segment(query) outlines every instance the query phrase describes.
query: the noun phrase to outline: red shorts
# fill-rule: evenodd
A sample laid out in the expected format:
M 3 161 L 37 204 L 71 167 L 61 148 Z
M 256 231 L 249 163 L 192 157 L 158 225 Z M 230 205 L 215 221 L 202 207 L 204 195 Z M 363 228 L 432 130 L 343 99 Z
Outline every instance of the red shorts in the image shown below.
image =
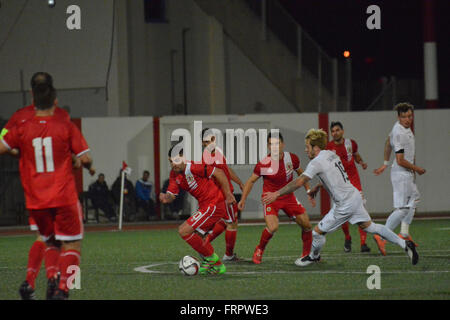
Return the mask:
M 83 238 L 83 216 L 81 206 L 78 201 L 76 204 L 68 206 L 55 208 L 36 210 L 29 210 L 30 216 L 36 223 L 43 240 L 46 241 L 54 235 L 56 240 L 69 241 L 79 240 Z
M 286 198 L 281 200 L 277 200 L 269 205 L 264 205 L 264 216 L 271 215 L 276 215 L 278 218 L 278 212 L 280 209 L 284 211 L 286 215 L 292 219 L 295 219 L 296 216 L 302 214 L 306 212 L 306 210 L 293 194 Z
M 221 202 L 215 204 L 211 204 L 207 206 L 204 206 L 198 209 L 196 213 L 191 216 L 187 221 L 188 225 L 189 225 L 196 231 L 203 235 L 204 235 L 214 227 L 215 223 L 222 219 L 226 221 L 230 218 L 228 212 L 225 202 L 221 200 Z

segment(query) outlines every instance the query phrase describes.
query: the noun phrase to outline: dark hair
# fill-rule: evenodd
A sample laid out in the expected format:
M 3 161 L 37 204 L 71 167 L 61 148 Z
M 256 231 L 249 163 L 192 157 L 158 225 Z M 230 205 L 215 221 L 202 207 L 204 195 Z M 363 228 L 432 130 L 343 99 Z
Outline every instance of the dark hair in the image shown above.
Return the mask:
M 44 72 L 37 72 L 32 76 L 31 81 L 32 92 L 33 96 L 34 104 L 38 109 L 43 110 L 51 108 L 54 104 L 56 97 L 56 91 L 53 86 L 53 79 L 48 73 Z
M 407 102 L 400 102 L 402 103 L 398 103 L 393 109 L 397 111 L 397 113 L 399 117 L 401 113 L 405 113 L 409 111 L 410 109 L 413 113 L 414 111 L 414 106 L 411 104 Z
M 148 170 L 144 170 L 143 174 L 148 173 L 146 174 L 150 175 L 150 172 Z
M 272 130 L 271 130 L 267 137 L 267 144 L 271 138 L 277 138 L 282 142 L 284 142 L 283 136 L 282 136 L 281 132 L 272 132 Z
M 173 145 L 169 150 L 168 155 L 169 158 L 172 158 L 172 153 L 176 146 L 178 146 L 178 144 Z M 183 148 L 181 148 L 178 153 L 178 154 L 181 158 L 183 155 Z
M 98 177 L 103 176 L 104 177 L 106 176 L 102 173 L 101 172 L 98 176 Z
M 343 127 L 342 123 L 338 121 L 333 121 L 335 122 L 331 122 L 330 129 L 331 129 L 336 126 L 339 126 L 342 130 L 343 128 Z

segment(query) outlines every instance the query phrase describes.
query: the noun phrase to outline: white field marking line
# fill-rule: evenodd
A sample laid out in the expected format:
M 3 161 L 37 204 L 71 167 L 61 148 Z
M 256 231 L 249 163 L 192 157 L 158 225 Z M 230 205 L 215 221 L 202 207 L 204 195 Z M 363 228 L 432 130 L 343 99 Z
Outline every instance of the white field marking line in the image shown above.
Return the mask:
M 378 258 L 382 256 L 380 255 L 373 256 L 366 253 L 327 253 L 322 256 L 324 259 L 341 257 L 345 256 L 351 258 Z M 144 263 L 141 261 L 134 261 L 130 262 L 117 263 L 111 264 L 112 263 L 104 264 L 81 264 L 84 266 L 115 266 L 126 265 L 139 264 Z M 288 259 L 295 259 L 299 257 L 298 255 L 292 256 L 270 256 L 264 257 L 265 260 Z M 405 253 L 401 251 L 393 251 L 385 258 L 405 258 Z M 420 255 L 421 258 L 430 257 L 450 257 L 450 255 Z M 450 252 L 450 250 L 426 250 L 425 252 L 429 253 L 436 252 Z M 13 269 L 18 267 L 0 266 L 0 269 Z M 251 259 L 242 258 L 243 261 L 251 261 Z M 166 264 L 168 262 L 162 262 L 162 264 Z
M 329 270 L 295 271 L 278 271 L 269 270 L 265 271 L 254 271 L 232 272 L 227 272 L 227 274 L 239 275 L 246 274 L 250 275 L 253 274 L 297 274 L 301 273 L 302 274 L 306 273 L 313 274 L 362 274 L 366 275 L 368 273 L 364 271 L 341 271 Z M 171 271 L 167 271 L 149 270 L 151 268 L 163 265 L 170 265 L 168 264 L 176 265 L 178 262 L 168 262 L 164 263 L 160 263 L 152 264 L 145 266 L 138 267 L 133 269 L 134 271 L 143 273 L 160 274 L 177 274 L 178 272 Z M 430 270 L 426 271 L 389 271 L 381 272 L 384 274 L 428 274 L 445 273 L 449 273 L 450 270 Z M 304 270 L 301 266 L 298 270 Z
M 450 230 L 450 227 L 445 227 L 443 228 L 434 228 L 437 230 Z

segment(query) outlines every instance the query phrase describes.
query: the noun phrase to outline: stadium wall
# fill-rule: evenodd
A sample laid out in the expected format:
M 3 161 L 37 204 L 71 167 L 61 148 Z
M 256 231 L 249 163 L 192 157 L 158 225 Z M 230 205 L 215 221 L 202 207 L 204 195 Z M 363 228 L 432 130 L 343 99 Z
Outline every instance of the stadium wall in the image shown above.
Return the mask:
M 169 116 L 160 118 L 160 156 L 155 165 L 153 141 L 154 135 L 152 117 L 116 118 L 82 118 L 83 132 L 91 147 L 97 170 L 105 173 L 109 186 L 117 176 L 122 160 L 126 160 L 133 169 L 131 179 L 134 183 L 140 176 L 143 170 L 150 168 L 153 181 L 156 173 L 154 168 L 160 172 L 160 187 L 169 176 L 169 164 L 166 157 L 170 144 L 170 136 L 174 129 L 184 128 L 190 131 L 194 140 L 194 121 L 202 120 L 203 128 L 210 127 L 221 129 L 241 128 L 245 130 L 249 128 L 279 128 L 285 138 L 286 150 L 297 154 L 300 158 L 301 165 L 304 169 L 308 162 L 304 149 L 304 137 L 308 129 L 319 126 L 319 115 L 316 113 L 288 114 L 229 115 L 203 116 Z M 415 117 L 416 150 L 416 163 L 427 170 L 427 174 L 417 177 L 417 184 L 422 197 L 417 210 L 418 214 L 432 214 L 450 211 L 450 199 L 446 196 L 450 177 L 449 165 L 450 161 L 450 137 L 447 123 L 450 118 L 450 110 L 417 110 Z M 359 153 L 369 166 L 366 171 L 358 167 L 364 192 L 367 198 L 367 208 L 373 215 L 389 213 L 392 209 L 392 190 L 389 171 L 378 177 L 374 176 L 373 170 L 382 164 L 383 158 L 384 143 L 396 119 L 395 112 L 365 112 L 329 113 L 329 122 L 338 120 L 343 123 L 346 137 L 354 139 L 359 144 Z M 241 217 L 248 219 L 262 217 L 262 206 L 259 200 L 262 188 L 261 178 L 255 185 L 247 202 L 247 210 Z M 316 208 L 311 208 L 306 198 L 304 190 L 298 190 L 295 195 L 305 206 L 311 215 L 317 217 L 321 211 L 319 198 Z M 251 175 L 254 165 L 231 165 L 243 182 Z M 85 189 L 93 179 L 85 171 L 83 184 Z

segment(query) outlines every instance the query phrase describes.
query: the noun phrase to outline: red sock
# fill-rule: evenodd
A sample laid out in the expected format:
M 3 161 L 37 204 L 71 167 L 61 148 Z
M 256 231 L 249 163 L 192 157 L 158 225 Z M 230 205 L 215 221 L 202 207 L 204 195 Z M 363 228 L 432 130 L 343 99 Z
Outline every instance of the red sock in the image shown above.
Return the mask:
M 35 288 L 35 280 L 39 273 L 44 255 L 46 245 L 44 242 L 36 240 L 33 244 L 29 252 L 27 269 L 26 280 L 33 289 Z
M 351 240 L 351 238 L 349 230 L 349 225 L 348 221 L 346 222 L 342 225 L 342 229 L 345 235 L 345 240 Z
M 209 234 L 208 235 L 206 239 L 209 242 L 211 242 L 223 232 L 226 228 L 226 224 L 222 219 L 215 224 L 213 229 L 211 233 Z
M 67 292 L 69 289 L 67 285 L 67 281 L 70 276 L 74 275 L 75 270 L 70 270 L 69 267 L 74 266 L 79 267 L 81 255 L 79 251 L 71 249 L 66 251 L 61 251 L 59 259 L 60 281 L 59 285 L 59 289 Z
M 259 245 L 258 245 L 261 250 L 265 250 L 265 248 L 267 244 L 270 240 L 272 238 L 273 234 L 268 231 L 267 228 L 265 228 L 262 233 L 261 236 Z
M 302 257 L 310 254 L 312 243 L 312 230 L 308 231 L 302 231 L 302 235 L 303 247 Z
M 58 271 L 58 262 L 60 255 L 60 250 L 58 247 L 52 246 L 51 247 L 47 247 L 45 251 L 45 265 L 47 277 L 47 279 L 50 279 L 56 276 Z
M 363 230 L 361 228 L 357 228 L 359 229 L 360 236 L 361 246 L 365 244 L 366 244 L 367 233 Z
M 182 237 L 193 249 L 203 256 L 207 257 L 211 256 L 214 252 L 214 250 L 212 246 L 209 241 L 204 241 L 198 234 L 194 233 L 191 234 L 187 236 L 183 237 Z
M 235 244 L 237 235 L 237 229 L 235 230 L 226 230 L 225 236 L 226 246 L 226 254 L 227 256 L 231 256 L 233 255 L 234 249 Z

